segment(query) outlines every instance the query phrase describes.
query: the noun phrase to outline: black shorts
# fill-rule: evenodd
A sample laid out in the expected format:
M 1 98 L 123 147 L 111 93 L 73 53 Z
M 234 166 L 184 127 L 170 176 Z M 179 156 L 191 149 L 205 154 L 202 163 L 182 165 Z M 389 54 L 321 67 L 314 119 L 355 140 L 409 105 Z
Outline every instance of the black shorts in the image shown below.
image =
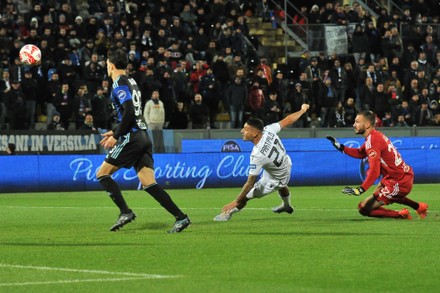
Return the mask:
M 152 143 L 146 131 L 144 130 L 139 130 L 136 132 L 131 132 L 121 137 L 117 144 L 110 150 L 105 159 L 106 162 L 119 168 L 128 168 L 135 167 L 136 173 L 143 167 L 148 167 L 154 170 L 154 162 L 152 154 Z

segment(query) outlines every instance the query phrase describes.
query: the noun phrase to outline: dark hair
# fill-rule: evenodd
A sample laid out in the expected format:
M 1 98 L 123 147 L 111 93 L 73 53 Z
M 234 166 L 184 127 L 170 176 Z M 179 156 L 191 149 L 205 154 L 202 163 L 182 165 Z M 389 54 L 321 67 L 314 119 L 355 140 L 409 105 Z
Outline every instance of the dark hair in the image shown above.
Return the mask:
M 116 69 L 126 69 L 128 63 L 128 59 L 127 55 L 125 51 L 119 48 L 115 49 L 109 49 L 109 50 L 107 54 L 108 60 L 115 65 Z
M 376 121 L 376 117 L 374 113 L 373 112 L 368 110 L 363 110 L 365 111 L 362 111 L 358 114 L 363 116 L 374 126 Z
M 261 119 L 257 118 L 250 118 L 246 123 L 250 126 L 251 126 L 261 131 L 263 131 L 264 125 L 263 121 Z

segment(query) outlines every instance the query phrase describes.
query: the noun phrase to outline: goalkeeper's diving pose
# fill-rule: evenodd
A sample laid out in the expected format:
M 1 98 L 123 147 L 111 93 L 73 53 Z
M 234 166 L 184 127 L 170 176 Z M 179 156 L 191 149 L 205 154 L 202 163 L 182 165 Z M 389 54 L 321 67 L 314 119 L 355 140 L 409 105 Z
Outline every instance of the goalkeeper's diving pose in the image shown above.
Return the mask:
M 287 185 L 290 179 L 292 162 L 277 134 L 282 129 L 296 122 L 309 108 L 309 104 L 302 104 L 300 111 L 290 114 L 280 121 L 264 127 L 263 121 L 257 118 L 251 118 L 245 123 L 241 133 L 244 141 L 251 141 L 254 145 L 250 158 L 249 173 L 248 178 L 241 191 L 235 200 L 223 207 L 222 212 L 214 218 L 214 221 L 226 221 L 230 219 L 234 213 L 241 211 L 246 205 L 248 201 L 254 198 L 260 198 L 276 190 L 282 200 L 281 205 L 273 209 L 273 212 L 278 213 L 285 212 L 291 214 L 294 210 L 290 203 L 290 192 Z M 258 179 L 262 169 L 263 171 L 262 177 Z
M 386 209 L 382 206 L 397 203 L 402 204 L 410 207 L 415 210 L 421 218 L 426 218 L 428 211 L 428 204 L 421 202 L 416 202 L 406 197 L 411 191 L 413 184 L 414 174 L 412 168 L 404 162 L 400 154 L 388 138 L 382 133 L 375 129 L 375 114 L 370 111 L 362 111 L 357 115 L 353 126 L 356 134 L 360 134 L 365 137 L 365 141 L 360 148 L 353 148 L 347 147 L 340 143 L 332 136 L 327 137 L 336 149 L 352 157 L 362 159 L 368 157 L 369 167 L 366 178 L 360 186 L 356 187 L 345 187 L 342 192 L 346 194 L 358 196 L 367 191 L 377 178 L 381 175 L 383 176 L 372 195 L 368 197 L 359 203 L 358 208 L 361 215 L 370 217 L 411 219 L 412 217 L 408 209 L 405 208 L 399 211 Z

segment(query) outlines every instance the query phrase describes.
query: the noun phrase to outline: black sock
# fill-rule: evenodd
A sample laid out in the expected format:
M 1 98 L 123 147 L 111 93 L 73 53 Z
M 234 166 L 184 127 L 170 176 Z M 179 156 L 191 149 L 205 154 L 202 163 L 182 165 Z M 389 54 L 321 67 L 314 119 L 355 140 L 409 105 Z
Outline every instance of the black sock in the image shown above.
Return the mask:
M 110 175 L 105 175 L 98 178 L 98 179 L 100 183 L 108 193 L 108 194 L 113 201 L 119 208 L 121 213 L 130 213 L 131 211 L 128 207 L 122 195 L 119 187 L 117 183 L 112 179 Z
M 156 184 L 147 187 L 143 189 L 147 192 L 162 206 L 178 220 L 182 220 L 182 219 L 186 218 L 186 216 L 177 206 L 173 201 L 169 195 L 160 185 Z

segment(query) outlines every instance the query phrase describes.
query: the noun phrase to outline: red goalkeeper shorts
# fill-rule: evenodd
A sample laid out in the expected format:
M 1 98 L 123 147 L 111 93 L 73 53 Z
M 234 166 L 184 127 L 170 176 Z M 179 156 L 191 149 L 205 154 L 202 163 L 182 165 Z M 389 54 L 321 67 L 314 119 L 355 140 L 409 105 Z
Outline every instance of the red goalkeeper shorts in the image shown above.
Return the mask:
M 381 189 L 374 193 L 376 200 L 381 202 L 385 205 L 393 203 L 395 198 L 401 198 L 407 196 L 411 192 L 413 184 L 414 175 L 410 173 L 406 174 L 401 180 L 397 180 L 390 178 L 383 178 L 380 183 L 381 183 L 382 187 Z

